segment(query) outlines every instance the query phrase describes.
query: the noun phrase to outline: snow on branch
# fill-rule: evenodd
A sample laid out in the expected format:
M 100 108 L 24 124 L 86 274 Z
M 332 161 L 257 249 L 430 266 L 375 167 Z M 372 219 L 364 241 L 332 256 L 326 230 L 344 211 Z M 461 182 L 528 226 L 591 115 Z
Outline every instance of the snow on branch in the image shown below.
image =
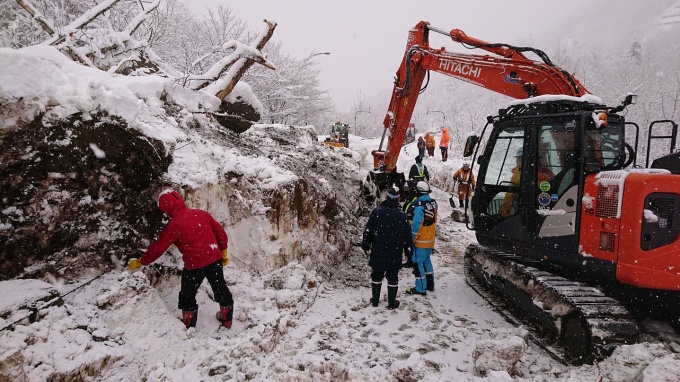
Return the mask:
M 224 78 L 210 85 L 210 89 L 205 89 L 210 93 L 215 94 L 219 99 L 223 99 L 230 94 L 245 72 L 253 65 L 253 61 L 241 59 L 229 68 L 229 71 Z M 263 30 L 255 41 L 258 41 L 254 48 L 261 51 L 272 36 L 277 24 L 266 19 L 264 21 L 268 28 Z M 264 65 L 271 69 L 276 69 L 276 67 Z
M 147 10 L 142 8 L 142 12 L 141 12 L 131 20 L 125 32 L 129 35 L 133 35 L 133 34 L 142 23 L 146 20 L 146 16 L 150 13 L 157 9 L 160 4 L 160 0 L 155 0 L 155 2 L 151 4 Z
M 203 88 L 216 81 L 236 63 L 240 60 L 246 61 L 249 60 L 259 63 L 271 69 L 275 69 L 274 65 L 267 61 L 259 50 L 234 40 L 231 40 L 223 45 L 222 49 L 226 50 L 233 49 L 233 52 L 223 58 L 216 63 L 202 75 L 192 75 L 187 78 L 188 87 L 198 90 Z
M 218 98 L 223 99 L 232 92 L 234 88 L 240 79 L 255 61 L 272 69 L 276 68 L 260 54 L 265 63 L 259 61 L 246 58 L 239 58 L 236 62 L 229 66 L 226 75 L 205 87 L 205 91 L 211 94 L 215 94 Z M 265 19 L 264 21 L 267 26 L 260 34 L 256 40 L 254 49 L 260 52 L 270 39 L 277 25 L 276 23 Z
M 57 33 L 56 29 L 52 23 L 43 15 L 29 2 L 25 0 L 16 0 L 16 2 L 32 16 L 38 23 L 45 32 L 52 36 L 56 35 Z
M 64 27 L 61 33 L 57 36 L 53 36 L 53 38 L 44 42 L 44 44 L 51 45 L 57 45 L 63 42 L 67 36 L 81 29 L 102 14 L 111 8 L 121 0 L 106 0 L 92 8 L 79 17 L 70 24 Z
M 219 50 L 223 56 L 207 70 L 201 74 L 182 75 L 168 65 L 155 54 L 147 42 L 134 39 L 132 35 L 147 18 L 149 14 L 159 8 L 161 0 L 155 0 L 147 6 L 138 1 L 139 11 L 132 11 L 133 17 L 127 21 L 121 31 L 114 30 L 109 19 L 120 6 L 129 12 L 127 7 L 136 2 L 132 0 L 103 0 L 98 4 L 84 12 L 68 25 L 61 27 L 53 20 L 49 20 L 28 0 L 15 0 L 41 27 L 50 37 L 40 44 L 54 46 L 71 59 L 84 65 L 97 68 L 104 71 L 126 75 L 143 75 L 153 73 L 176 78 L 184 78 L 186 87 L 196 90 L 202 89 L 222 99 L 231 93 L 246 71 L 256 62 L 275 71 L 275 67 L 261 51 L 272 36 L 277 23 L 264 20 L 266 25 L 251 45 L 232 40 L 223 43 Z M 217 52 L 213 51 L 195 60 L 195 64 L 214 56 Z M 107 19 L 102 23 L 95 22 L 102 14 Z
M 233 53 L 219 61 L 204 74 L 200 77 L 204 81 L 193 88 L 198 89 L 205 89 L 208 93 L 215 94 L 218 98 L 223 99 L 229 94 L 249 67 L 255 62 L 259 63 L 271 69 L 276 69 L 262 54 L 261 51 L 270 39 L 277 24 L 264 19 L 267 26 L 260 34 L 257 39 L 254 47 L 249 47 L 239 43 L 238 42 Z M 232 41 L 225 43 L 224 49 L 235 42 Z
M 134 40 L 131 35 L 146 19 L 147 15 L 158 8 L 161 0 L 155 0 L 145 10 L 142 2 L 137 5 L 142 9 L 127 25 L 121 33 L 110 28 L 92 27 L 93 21 L 113 8 L 116 4 L 123 4 L 122 0 L 105 0 L 89 9 L 69 24 L 61 28 L 56 28 L 54 24 L 43 15 L 27 0 L 15 0 L 18 4 L 36 20 L 43 30 L 52 37 L 40 44 L 54 46 L 71 59 L 84 65 L 107 71 L 113 68 L 114 72 L 143 73 L 167 73 L 158 62 L 152 60 L 157 57 L 148 47 L 147 42 Z

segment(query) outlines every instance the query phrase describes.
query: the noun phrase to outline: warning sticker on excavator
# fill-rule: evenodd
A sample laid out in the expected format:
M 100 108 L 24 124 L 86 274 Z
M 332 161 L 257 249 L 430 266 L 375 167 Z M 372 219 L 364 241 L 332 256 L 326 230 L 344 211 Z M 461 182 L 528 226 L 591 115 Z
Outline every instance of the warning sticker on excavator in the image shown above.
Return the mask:
M 550 190 L 551 186 L 549 182 L 545 181 L 544 181 L 539 184 L 539 186 L 540 190 L 545 192 Z
M 551 198 L 550 194 L 544 192 L 538 195 L 538 203 L 542 206 L 548 206 L 551 202 Z

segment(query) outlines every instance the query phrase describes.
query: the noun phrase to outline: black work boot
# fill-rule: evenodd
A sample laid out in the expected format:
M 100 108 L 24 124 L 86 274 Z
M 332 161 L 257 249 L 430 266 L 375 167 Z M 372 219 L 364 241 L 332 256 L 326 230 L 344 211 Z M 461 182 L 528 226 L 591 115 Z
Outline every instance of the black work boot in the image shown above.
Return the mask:
M 182 314 L 182 321 L 187 329 L 191 327 L 195 327 L 196 326 L 197 318 L 197 310 L 195 311 L 183 311 Z
M 387 285 L 388 291 L 388 309 L 395 309 L 399 307 L 400 306 L 400 302 L 396 299 L 397 292 L 398 290 L 398 286 L 393 286 Z
M 382 284 L 372 283 L 371 282 L 372 288 L 372 297 L 370 301 L 373 307 L 377 307 L 379 303 Z
M 425 274 L 426 278 L 427 290 L 430 291 L 434 291 L 434 276 L 431 274 Z

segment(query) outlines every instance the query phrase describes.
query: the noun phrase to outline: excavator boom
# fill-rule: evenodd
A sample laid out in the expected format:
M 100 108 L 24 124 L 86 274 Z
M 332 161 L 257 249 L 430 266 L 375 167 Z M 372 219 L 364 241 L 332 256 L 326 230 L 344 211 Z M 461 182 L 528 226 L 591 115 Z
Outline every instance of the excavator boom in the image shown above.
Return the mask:
M 422 21 L 409 31 L 408 41 L 402 62 L 396 74 L 391 100 L 383 123 L 385 128 L 389 133 L 386 149 L 381 148 L 373 151 L 375 169 L 389 174 L 395 172 L 399 153 L 423 83 L 428 71 L 438 72 L 510 97 L 520 99 L 549 94 L 564 95 L 579 97 L 589 93 L 581 83 L 568 73 L 555 66 L 543 52 L 537 49 L 517 47 L 505 44 L 493 44 L 467 36 L 464 32 L 454 29 L 448 32 L 430 26 L 428 22 Z M 429 35 L 431 31 L 450 36 L 452 40 L 470 48 L 486 50 L 494 55 L 465 54 L 446 51 L 444 47 L 437 49 L 429 46 Z M 542 61 L 529 60 L 522 52 L 531 51 L 540 57 Z

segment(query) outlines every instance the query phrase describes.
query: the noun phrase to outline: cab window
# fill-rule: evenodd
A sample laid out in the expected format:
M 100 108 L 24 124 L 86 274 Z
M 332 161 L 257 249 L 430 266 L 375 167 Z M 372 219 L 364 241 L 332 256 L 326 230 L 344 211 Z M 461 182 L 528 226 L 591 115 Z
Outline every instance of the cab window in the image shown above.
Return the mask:
M 573 184 L 575 180 L 574 173 L 576 165 L 576 140 L 575 135 L 574 122 L 566 122 L 547 125 L 544 125 L 539 128 L 538 163 L 536 177 L 539 188 L 543 182 L 548 182 L 549 187 L 544 184 L 545 191 L 550 191 L 560 196 Z
M 519 208 L 519 189 L 521 181 L 521 170 L 525 132 L 524 127 L 510 126 L 499 134 L 489 158 L 487 172 L 484 181 L 484 185 L 502 186 L 487 206 L 486 213 L 500 218 L 505 219 L 518 214 Z
M 605 127 L 600 129 L 588 129 L 585 134 L 585 146 L 584 155 L 587 164 L 595 164 L 604 169 L 618 168 L 622 165 L 623 157 L 622 158 L 624 137 L 624 129 L 621 123 L 615 122 L 610 120 L 609 124 Z
M 499 135 L 490 157 L 486 175 L 484 180 L 484 184 L 493 185 L 511 185 L 512 171 L 517 165 L 516 155 L 522 150 L 524 142 L 524 129 L 514 126 L 502 131 Z

